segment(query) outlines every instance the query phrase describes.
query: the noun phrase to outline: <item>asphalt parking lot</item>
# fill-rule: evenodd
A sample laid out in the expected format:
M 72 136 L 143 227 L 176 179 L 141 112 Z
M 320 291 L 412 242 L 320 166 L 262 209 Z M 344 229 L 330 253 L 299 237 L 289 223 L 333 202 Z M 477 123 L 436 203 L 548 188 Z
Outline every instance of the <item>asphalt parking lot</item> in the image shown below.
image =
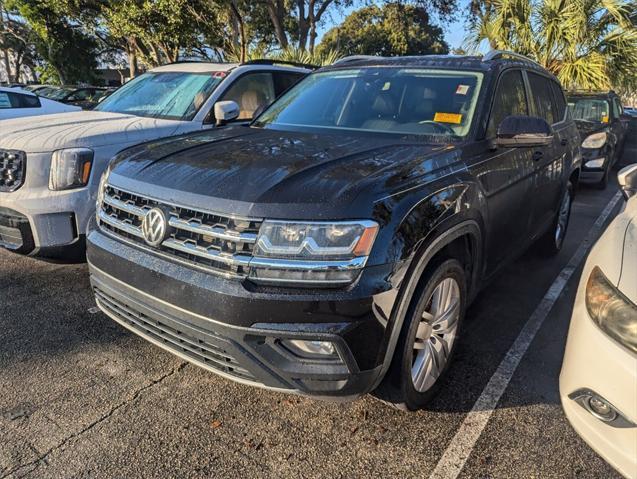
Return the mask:
M 369 397 L 350 403 L 325 403 L 237 385 L 182 361 L 134 336 L 95 310 L 85 265 L 56 265 L 0 251 L 0 478 L 188 477 L 428 477 L 448 454 L 455 435 L 544 295 L 588 235 L 597 219 L 618 191 L 614 182 L 604 192 L 582 187 L 578 194 L 564 249 L 554 260 L 544 260 L 531 251 L 503 271 L 481 294 L 469 310 L 464 333 L 451 373 L 427 411 L 404 413 L 389 408 Z M 613 478 L 619 476 L 576 435 L 562 413 L 558 393 L 558 378 L 571 309 L 579 279 L 578 267 L 543 323 L 480 434 L 464 448 L 469 458 L 458 466 L 459 477 L 484 478 L 517 477 Z M 627 146 L 622 164 L 637 158 L 637 148 Z M 621 201 L 613 209 L 606 223 L 617 213 Z

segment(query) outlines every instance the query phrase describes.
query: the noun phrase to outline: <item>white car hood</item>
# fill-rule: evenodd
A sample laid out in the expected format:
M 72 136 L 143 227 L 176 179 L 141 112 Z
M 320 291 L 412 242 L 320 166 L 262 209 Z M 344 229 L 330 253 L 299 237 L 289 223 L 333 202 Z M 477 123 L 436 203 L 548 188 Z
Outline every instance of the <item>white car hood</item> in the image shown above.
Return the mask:
M 0 147 L 23 150 L 29 153 L 48 152 L 63 148 L 76 147 L 94 148 L 107 145 L 120 144 L 134 144 L 160 137 L 169 136 L 176 133 L 180 126 L 187 122 L 141 117 L 130 115 L 97 111 L 80 111 L 0 121 Z

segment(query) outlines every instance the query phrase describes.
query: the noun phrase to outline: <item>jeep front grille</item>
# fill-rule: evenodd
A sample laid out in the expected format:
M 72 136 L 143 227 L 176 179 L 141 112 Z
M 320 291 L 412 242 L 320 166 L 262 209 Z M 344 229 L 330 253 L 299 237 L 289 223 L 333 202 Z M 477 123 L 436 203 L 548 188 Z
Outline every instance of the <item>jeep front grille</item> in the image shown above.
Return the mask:
M 26 152 L 15 150 L 0 149 L 0 192 L 14 192 L 24 184 L 26 165 Z
M 262 220 L 234 218 L 166 203 L 147 197 L 127 192 L 106 184 L 97 217 L 101 228 L 115 235 L 153 250 L 224 275 L 240 277 L 245 277 L 248 273 L 248 267 Z M 151 247 L 145 242 L 141 227 L 142 221 L 147 212 L 154 207 L 161 207 L 169 212 L 169 234 L 159 246 Z

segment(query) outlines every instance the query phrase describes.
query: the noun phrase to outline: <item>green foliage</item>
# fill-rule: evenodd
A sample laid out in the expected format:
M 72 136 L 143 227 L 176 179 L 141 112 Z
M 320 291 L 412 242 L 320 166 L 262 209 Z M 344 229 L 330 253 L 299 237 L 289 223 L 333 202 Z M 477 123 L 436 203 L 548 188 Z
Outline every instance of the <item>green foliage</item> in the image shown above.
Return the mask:
M 273 58 L 288 61 L 319 66 L 330 65 L 340 58 L 343 56 L 336 50 L 324 49 L 316 50 L 312 52 L 295 47 L 291 47 L 274 55 Z
M 430 24 L 428 12 L 423 7 L 396 2 L 392 2 L 380 7 L 373 5 L 357 10 L 348 16 L 341 25 L 333 28 L 326 33 L 320 45 L 320 50 L 334 50 L 339 51 L 346 55 L 353 55 L 357 54 L 390 56 L 441 53 L 447 53 L 449 48 L 444 40 L 442 29 Z
M 566 88 L 605 89 L 631 81 L 635 82 L 637 65 L 637 31 L 630 17 L 635 11 L 635 5 L 622 0 L 489 0 L 480 7 L 466 43 L 468 48 L 475 50 L 486 40 L 492 48 L 513 50 L 531 57 L 555 74 Z
M 78 0 L 8 0 L 5 8 L 15 11 L 29 23 L 32 33 L 31 40 L 37 53 L 47 64 L 46 69 L 52 80 L 57 83 L 73 83 L 83 81 L 91 81 L 97 64 L 98 47 L 96 39 L 83 29 L 82 25 L 88 23 L 95 4 Z
M 273 52 L 266 48 L 258 45 L 248 51 L 246 56 L 246 60 L 266 59 L 279 60 L 318 66 L 330 65 L 343 56 L 335 50 L 324 50 L 312 52 L 296 47 L 289 47 L 285 49 Z M 241 62 L 240 57 L 235 53 L 231 53 L 224 58 L 231 62 Z

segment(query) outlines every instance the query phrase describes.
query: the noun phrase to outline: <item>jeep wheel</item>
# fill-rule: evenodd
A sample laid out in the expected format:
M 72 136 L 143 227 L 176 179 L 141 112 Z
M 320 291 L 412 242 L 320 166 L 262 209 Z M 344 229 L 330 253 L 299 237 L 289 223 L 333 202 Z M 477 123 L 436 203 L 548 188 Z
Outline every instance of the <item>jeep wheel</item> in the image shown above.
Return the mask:
M 464 270 L 460 262 L 454 259 L 450 259 L 426 271 L 416 292 L 404 322 L 391 366 L 380 387 L 374 394 L 386 403 L 403 410 L 420 410 L 435 393 L 442 377 L 446 373 L 457 344 L 458 333 L 464 316 L 466 301 L 466 280 Z
M 538 242 L 541 252 L 547 256 L 555 256 L 562 248 L 567 231 L 569 223 L 572 205 L 573 193 L 573 185 L 569 182 L 561 200 L 558 212 L 551 228 L 542 236 Z

